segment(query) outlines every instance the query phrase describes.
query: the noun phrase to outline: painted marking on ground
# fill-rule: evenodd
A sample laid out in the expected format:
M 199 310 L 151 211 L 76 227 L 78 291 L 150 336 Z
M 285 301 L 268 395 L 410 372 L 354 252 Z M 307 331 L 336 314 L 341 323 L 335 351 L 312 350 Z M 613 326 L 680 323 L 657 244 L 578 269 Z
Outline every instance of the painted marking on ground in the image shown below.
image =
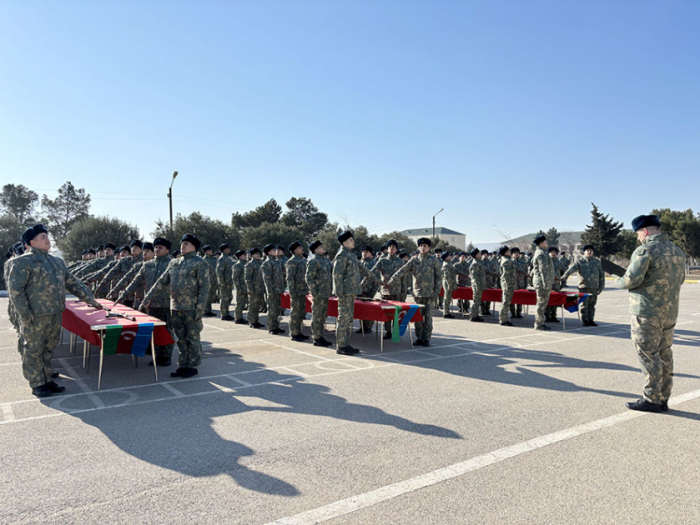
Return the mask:
M 7 422 L 14 421 L 15 417 L 13 412 L 12 405 L 7 403 L 3 403 L 5 404 L 0 405 L 1 410 L 5 421 Z
M 164 388 L 172 393 L 177 397 L 184 397 L 185 395 L 184 393 L 177 389 L 169 383 L 165 382 L 164 383 L 160 383 L 160 385 L 164 387 Z
M 62 364 L 68 376 L 73 379 L 75 383 L 87 396 L 95 405 L 97 408 L 102 409 L 107 408 L 103 401 L 98 397 L 78 375 L 72 367 L 67 363 L 65 358 L 60 358 L 58 361 Z

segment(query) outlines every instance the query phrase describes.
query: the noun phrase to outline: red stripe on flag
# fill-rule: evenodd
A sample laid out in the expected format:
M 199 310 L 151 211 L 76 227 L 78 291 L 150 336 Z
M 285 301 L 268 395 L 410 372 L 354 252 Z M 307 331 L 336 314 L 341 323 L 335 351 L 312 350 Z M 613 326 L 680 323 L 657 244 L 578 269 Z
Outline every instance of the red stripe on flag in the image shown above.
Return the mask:
M 133 343 L 135 338 L 138 331 L 138 324 L 122 324 L 122 329 L 118 343 L 116 354 L 130 354 Z

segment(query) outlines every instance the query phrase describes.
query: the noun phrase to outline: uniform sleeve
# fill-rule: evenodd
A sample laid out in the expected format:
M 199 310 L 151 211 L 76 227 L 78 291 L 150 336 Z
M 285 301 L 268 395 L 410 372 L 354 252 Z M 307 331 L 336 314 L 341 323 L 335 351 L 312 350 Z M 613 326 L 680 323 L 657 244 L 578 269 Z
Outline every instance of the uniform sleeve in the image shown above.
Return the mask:
M 394 273 L 390 278 L 387 284 L 391 285 L 408 272 L 412 269 L 413 265 L 413 259 L 411 259 Z
M 634 252 L 629 266 L 624 276 L 615 278 L 616 284 L 622 289 L 632 289 L 636 288 L 642 284 L 646 275 L 650 262 L 651 258 L 643 247 Z
M 381 280 L 374 275 L 371 271 L 367 269 L 364 265 L 360 264 L 359 267 L 360 272 L 365 278 L 374 282 L 378 284 L 383 284 Z
M 284 266 L 285 272 L 290 294 L 295 295 L 297 294 L 296 281 L 295 279 L 296 275 L 296 270 L 295 265 L 290 263 L 290 261 L 287 261 Z
M 314 295 L 316 295 L 316 278 L 318 270 L 318 265 L 315 259 L 311 259 L 307 264 L 305 274 L 305 278 L 310 291 Z
M 26 293 L 26 287 L 31 276 L 31 268 L 22 262 L 22 264 L 15 263 L 9 274 L 9 279 L 7 283 L 10 299 L 22 321 L 25 324 L 30 321 L 32 317 L 32 313 Z
M 144 297 L 142 304 L 150 302 L 152 296 L 159 293 L 167 287 L 169 287 L 170 283 L 172 267 L 173 263 L 171 262 L 163 273 L 153 285 L 147 292 Z
M 570 275 L 578 271 L 580 262 L 578 260 L 577 262 L 569 266 L 568 268 L 561 277 L 562 281 L 566 280 Z
M 95 302 L 95 299 L 92 293 L 82 281 L 78 279 L 64 267 L 65 277 L 64 276 L 66 290 L 68 291 L 83 301 L 89 304 Z
M 196 309 L 198 313 L 204 313 L 208 296 L 211 288 L 211 278 L 209 265 L 200 261 L 197 268 L 198 288 L 198 293 Z
M 249 292 L 253 291 L 252 290 L 252 267 L 245 264 L 243 274 L 244 272 L 244 281 Z
M 263 281 L 267 289 L 272 289 L 273 285 L 274 285 L 272 273 L 272 265 L 268 263 L 268 264 L 263 263 L 263 265 L 261 266 Z
M 333 289 L 338 297 L 344 295 L 344 276 L 345 270 L 347 263 L 347 257 L 339 257 L 337 256 L 333 264 L 332 276 L 333 280 Z
M 145 284 L 145 273 L 146 269 L 144 263 L 140 268 L 135 276 L 124 289 L 124 294 L 128 296 L 135 292 L 138 288 L 140 286 Z M 120 281 L 120 284 L 129 277 L 129 273 L 125 278 Z
M 599 293 L 603 291 L 605 287 L 606 282 L 605 277 L 605 273 L 602 268 L 602 263 L 599 269 Z
M 121 278 L 117 284 L 112 288 L 112 292 L 118 292 L 125 288 L 129 284 L 131 283 L 138 273 L 143 264 L 138 264 L 138 263 L 133 266 L 125 276 Z

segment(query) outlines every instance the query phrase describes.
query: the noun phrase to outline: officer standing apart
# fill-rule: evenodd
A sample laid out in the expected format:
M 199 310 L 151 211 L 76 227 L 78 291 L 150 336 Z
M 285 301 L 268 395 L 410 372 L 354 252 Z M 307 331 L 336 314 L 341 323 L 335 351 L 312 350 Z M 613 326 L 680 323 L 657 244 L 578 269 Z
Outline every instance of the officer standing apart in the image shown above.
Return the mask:
M 538 235 L 533 242 L 537 248 L 532 260 L 532 269 L 530 273 L 537 296 L 535 319 L 535 330 L 552 330 L 549 326 L 545 325 L 545 311 L 548 305 L 551 289 L 554 282 L 554 268 L 552 260 L 548 253 L 548 244 L 545 235 Z
M 679 307 L 680 288 L 684 281 L 686 255 L 681 249 L 669 241 L 667 235 L 660 232 L 661 221 L 657 215 L 641 215 L 632 220 L 632 226 L 641 245 L 634 251 L 628 268 L 624 276 L 614 279 L 619 288 L 629 290 L 629 310 L 631 314 L 631 335 L 645 379 L 642 399 L 625 404 L 629 409 L 653 412 L 667 411 L 673 383 L 673 363 L 672 344 Z
M 65 386 L 60 386 L 54 381 L 51 361 L 54 349 L 58 345 L 62 313 L 65 308 L 65 296 L 67 290 L 94 308 L 103 309 L 84 284 L 70 273 L 61 259 L 48 255 L 51 245 L 47 230 L 43 225 L 38 224 L 24 231 L 22 238 L 23 243 L 29 246 L 28 250 L 14 261 L 7 281 L 9 296 L 18 316 L 21 329 L 21 337 L 24 347 L 22 362 L 23 375 L 30 385 L 33 394 L 39 397 L 44 397 L 65 391 Z
M 235 319 L 229 314 L 229 310 L 232 299 L 233 287 L 233 268 L 234 262 L 230 255 L 231 251 L 229 245 L 225 243 L 220 245 L 219 249 L 222 253 L 217 262 L 216 267 L 216 272 L 220 293 L 220 304 L 221 320 L 232 321 Z
M 579 279 L 578 288 L 580 293 L 586 293 L 590 295 L 583 302 L 581 306 L 581 315 L 583 326 L 598 326 L 594 321 L 597 297 L 603 290 L 605 286 L 605 276 L 600 259 L 594 257 L 594 246 L 589 244 L 584 246 L 582 249 L 584 256 L 570 266 L 562 276 L 560 280 L 565 281 L 572 273 L 579 273 Z
M 331 346 L 333 344 L 324 338 L 324 328 L 328 313 L 328 301 L 332 292 L 332 280 L 333 264 L 328 257 L 325 257 L 326 251 L 321 241 L 315 240 L 309 246 L 309 251 L 311 255 L 307 261 L 305 277 L 307 283 L 313 299 L 312 308 L 312 319 L 311 326 L 312 336 L 314 340 L 314 346 L 325 347 Z
M 499 322 L 501 326 L 514 326 L 509 320 L 509 313 L 516 285 L 516 271 L 514 263 L 511 258 L 511 252 L 508 246 L 503 246 L 498 250 L 501 257 L 500 264 L 500 284 L 502 291 L 502 302 L 499 314 Z
M 305 279 L 306 271 L 306 260 L 303 256 L 303 247 L 300 241 L 295 241 L 288 247 L 292 257 L 286 261 L 285 265 L 287 282 L 291 299 L 291 307 L 289 324 L 291 339 L 298 342 L 308 340 L 309 336 L 304 335 L 302 332 L 303 323 L 306 313 L 306 298 L 309 290 Z
M 153 299 L 164 290 L 170 289 L 170 303 L 172 326 L 178 338 L 179 358 L 179 368 L 170 374 L 173 377 L 192 377 L 198 373 L 197 367 L 201 364 L 202 352 L 200 334 L 203 327 L 202 318 L 206 309 L 211 286 L 208 262 L 196 255 L 201 243 L 193 234 L 187 234 L 182 237 L 180 247 L 181 257 L 172 261 L 150 290 L 146 294 L 141 306 L 142 311 L 146 311 Z

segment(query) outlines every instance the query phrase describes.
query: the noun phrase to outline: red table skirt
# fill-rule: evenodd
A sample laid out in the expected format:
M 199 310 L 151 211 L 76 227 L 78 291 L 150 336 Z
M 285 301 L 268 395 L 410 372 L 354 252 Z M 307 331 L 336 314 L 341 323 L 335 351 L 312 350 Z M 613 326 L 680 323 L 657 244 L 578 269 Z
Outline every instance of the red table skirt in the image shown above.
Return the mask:
M 394 301 L 364 301 L 355 299 L 354 310 L 354 319 L 382 322 L 393 322 L 395 313 L 395 306 L 401 306 L 402 311 L 407 311 L 413 304 Z M 338 317 L 338 301 L 337 297 L 329 297 L 328 316 L 333 317 Z M 291 295 L 286 292 L 281 295 L 282 308 L 287 309 L 291 309 Z M 313 301 L 311 294 L 306 296 L 306 312 L 311 313 Z M 422 322 L 423 320 L 420 308 L 413 316 L 410 322 Z
M 576 303 L 582 294 L 574 292 L 571 293 L 551 291 L 548 306 L 565 306 L 572 303 Z M 513 295 L 512 304 L 521 305 L 537 305 L 536 291 L 524 290 L 515 290 Z M 489 288 L 483 291 L 481 300 L 484 302 L 502 302 L 502 290 Z M 473 300 L 473 291 L 471 287 L 459 287 L 453 293 L 453 299 Z M 440 295 L 444 295 L 444 291 Z
M 113 325 L 134 326 L 145 323 L 163 323 L 163 321 L 123 305 L 116 305 L 111 301 L 103 299 L 98 299 L 99 303 L 117 312 L 134 317 L 136 321 L 120 318 L 107 318 L 105 310 L 97 310 L 83 302 L 75 301 L 67 301 L 65 310 L 62 315 L 62 327 L 94 345 L 100 345 L 99 331 L 91 327 Z M 154 327 L 153 334 L 154 345 L 166 345 L 174 343 L 174 341 L 164 325 Z

